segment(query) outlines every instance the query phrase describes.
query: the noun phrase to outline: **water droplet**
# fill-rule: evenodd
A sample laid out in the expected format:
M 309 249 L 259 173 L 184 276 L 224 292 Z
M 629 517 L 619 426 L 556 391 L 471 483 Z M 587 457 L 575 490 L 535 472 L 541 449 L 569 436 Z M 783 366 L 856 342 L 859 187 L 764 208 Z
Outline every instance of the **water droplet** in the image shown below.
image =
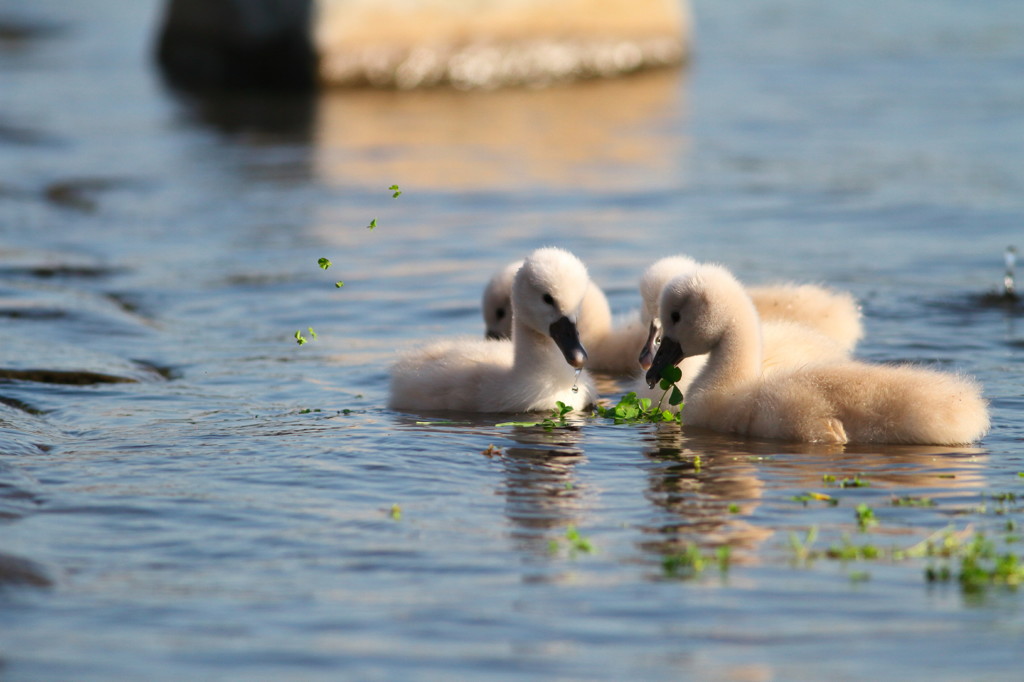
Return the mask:
M 578 380 L 581 373 L 581 369 L 576 369 L 575 372 L 574 383 L 571 389 L 573 393 L 578 393 Z
M 1004 278 L 1004 295 L 1009 298 L 1015 298 L 1015 279 L 1016 249 L 1012 246 L 1008 246 L 1004 254 L 1004 259 L 1006 268 L 1006 272 Z

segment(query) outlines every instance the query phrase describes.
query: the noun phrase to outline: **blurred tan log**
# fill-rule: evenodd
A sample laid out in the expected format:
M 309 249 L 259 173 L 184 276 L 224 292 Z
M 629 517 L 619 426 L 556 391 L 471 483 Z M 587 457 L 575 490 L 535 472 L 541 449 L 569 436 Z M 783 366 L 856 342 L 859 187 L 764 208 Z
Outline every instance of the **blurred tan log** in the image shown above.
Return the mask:
M 538 85 L 584 78 L 616 76 L 648 68 L 681 64 L 688 54 L 690 19 L 680 0 L 320 0 L 313 41 L 320 56 L 320 76 L 326 83 L 410 88 L 446 84 L 461 88 L 486 88 L 510 85 Z
M 245 87 L 306 88 L 317 84 L 335 86 L 370 86 L 403 89 L 444 85 L 467 89 L 520 85 L 537 86 L 586 78 L 611 77 L 646 69 L 682 64 L 689 54 L 691 25 L 687 0 L 169 0 L 158 44 L 158 58 L 172 82 L 199 87 Z

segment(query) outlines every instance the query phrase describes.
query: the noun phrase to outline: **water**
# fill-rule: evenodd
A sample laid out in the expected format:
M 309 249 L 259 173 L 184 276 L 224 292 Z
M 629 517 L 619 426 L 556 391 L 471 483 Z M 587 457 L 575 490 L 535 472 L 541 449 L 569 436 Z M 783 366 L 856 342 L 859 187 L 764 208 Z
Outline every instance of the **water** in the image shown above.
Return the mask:
M 148 60 L 157 2 L 0 3 L 0 16 L 31 30 L 0 38 L 0 536 L 0 651 L 7 679 L 821 679 L 1016 679 L 1024 662 L 1024 593 L 996 586 L 973 591 L 923 578 L 941 559 L 799 562 L 790 540 L 818 528 L 817 550 L 844 542 L 906 548 L 945 528 L 981 532 L 1021 556 L 1006 523 L 1024 524 L 1020 498 L 1024 491 L 1021 309 L 1001 298 L 1004 248 L 1019 243 L 1024 217 L 1024 9 L 1018 2 L 698 2 L 698 58 L 690 70 L 542 91 L 327 94 L 314 101 L 192 100 L 166 90 Z M 405 414 L 385 410 L 388 363 L 396 351 L 444 334 L 483 334 L 476 305 L 491 272 L 544 243 L 576 251 L 621 314 L 637 305 L 636 278 L 647 263 L 672 251 L 725 263 L 751 282 L 790 278 L 850 289 L 863 301 L 867 335 L 857 354 L 872 361 L 915 361 L 976 375 L 992 403 L 993 432 L 974 448 L 801 447 L 660 427 L 573 420 L 570 430 L 494 426 L 506 416 Z M 686 579 L 667 574 L 661 562 L 689 544 L 732 548 L 731 567 Z M 861 533 L 853 509 L 862 502 L 873 509 L 879 524 Z M 840 488 L 824 475 L 869 481 L 869 487 Z M 840 504 L 792 499 L 809 491 L 831 494 Z M 935 506 L 893 506 L 902 497 L 931 498 Z M 592 553 L 571 546 L 570 526 L 595 548 Z M 312 326 L 318 337 L 299 347 L 292 334 Z

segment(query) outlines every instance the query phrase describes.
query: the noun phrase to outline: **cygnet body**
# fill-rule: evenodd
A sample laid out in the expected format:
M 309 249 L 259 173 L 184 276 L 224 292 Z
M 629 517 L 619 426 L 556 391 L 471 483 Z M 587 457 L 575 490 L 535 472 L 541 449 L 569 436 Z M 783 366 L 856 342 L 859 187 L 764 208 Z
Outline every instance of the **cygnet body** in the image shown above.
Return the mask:
M 851 352 L 863 334 L 860 308 L 851 294 L 808 284 L 775 284 L 746 288 L 763 324 L 779 322 L 785 325 L 768 333 L 766 340 L 766 367 L 787 366 L 791 360 L 804 362 L 835 356 L 836 350 L 831 343 L 816 343 L 816 335 L 822 335 L 832 340 L 843 355 Z M 647 339 L 640 356 L 640 365 L 645 370 L 649 367 L 660 336 L 659 308 L 662 293 L 671 279 L 692 273 L 700 265 L 685 254 L 661 258 L 646 269 L 640 280 L 640 290 L 642 299 L 641 322 L 646 329 Z M 804 329 L 813 330 L 814 334 L 807 335 L 807 344 L 794 344 L 795 337 L 805 335 Z M 824 355 L 813 352 L 814 346 L 818 348 Z
M 967 377 L 911 366 L 874 365 L 850 360 L 819 363 L 767 373 L 762 371 L 762 343 L 758 314 L 748 294 L 726 268 L 703 264 L 691 274 L 672 280 L 666 287 L 661 300 L 662 342 L 647 375 L 648 382 L 656 383 L 662 369 L 688 356 L 708 354 L 707 363 L 685 393 L 684 424 L 751 436 L 802 442 L 843 443 L 890 443 L 955 445 L 975 442 L 985 434 L 989 425 L 987 406 L 976 382 Z
M 746 288 L 762 321 L 783 321 L 801 324 L 816 330 L 832 339 L 847 352 L 851 352 L 863 336 L 863 326 L 859 304 L 849 292 L 838 291 L 812 284 L 781 283 Z
M 598 285 L 591 280 L 580 309 L 578 324 L 580 338 L 588 353 L 587 366 L 589 370 L 624 376 L 635 373 L 637 369 L 635 358 L 636 351 L 646 334 L 646 326 L 641 325 L 636 314 L 621 321 L 613 321 L 610 307 L 606 297 Z M 514 307 L 512 303 L 512 281 L 523 261 L 514 261 L 498 271 L 489 281 L 483 293 L 481 308 L 486 330 L 485 334 L 488 339 L 510 338 L 514 319 Z
M 531 412 L 552 410 L 559 400 L 577 411 L 591 405 L 596 397 L 589 375 L 576 372 L 583 367 L 587 356 L 578 334 L 577 321 L 589 284 L 586 268 L 575 256 L 559 248 L 548 247 L 532 252 L 515 273 L 512 281 L 511 302 L 516 311 L 512 321 L 511 339 L 491 340 L 464 338 L 439 341 L 404 356 L 392 367 L 390 406 L 396 409 L 447 410 L 481 412 Z

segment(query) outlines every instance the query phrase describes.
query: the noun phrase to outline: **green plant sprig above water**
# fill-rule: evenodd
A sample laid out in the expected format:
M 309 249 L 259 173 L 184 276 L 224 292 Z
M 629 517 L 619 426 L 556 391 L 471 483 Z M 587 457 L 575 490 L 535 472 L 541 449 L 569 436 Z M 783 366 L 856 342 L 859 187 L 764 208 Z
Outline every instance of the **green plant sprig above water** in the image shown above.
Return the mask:
M 309 338 L 305 337 L 300 329 L 295 331 L 293 336 L 297 344 L 301 346 L 316 338 L 316 334 L 311 327 L 308 328 Z M 333 265 L 332 261 L 328 258 L 324 257 L 319 257 L 317 263 L 319 268 L 326 271 Z M 392 193 L 392 198 L 397 198 L 403 193 L 397 184 L 393 184 L 388 188 Z M 366 228 L 373 231 L 377 226 L 377 218 L 372 218 Z M 334 283 L 335 288 L 339 289 L 345 286 L 344 281 L 339 280 Z
M 641 398 L 634 392 L 629 392 L 620 399 L 619 403 L 611 407 L 597 406 L 596 411 L 597 416 L 614 420 L 617 423 L 640 423 L 681 422 L 681 406 L 683 402 L 683 394 L 676 384 L 682 377 L 681 369 L 671 366 L 664 369 L 659 386 L 664 391 L 657 405 L 652 407 L 652 400 L 648 398 Z M 669 406 L 680 406 L 679 412 L 661 408 L 667 397 Z
M 662 574 L 664 578 L 673 579 L 692 579 L 701 576 L 708 566 L 716 565 L 722 574 L 728 573 L 731 563 L 731 551 L 729 546 L 725 545 L 720 546 L 712 553 L 703 553 L 696 544 L 688 543 L 681 551 L 666 555 L 662 559 Z
M 592 554 L 596 552 L 596 548 L 590 540 L 582 535 L 574 525 L 569 525 L 566 529 L 564 537 L 564 542 L 567 547 L 570 558 L 575 558 L 580 554 Z M 561 544 L 558 539 L 552 539 L 549 543 L 548 549 L 551 554 L 558 554 Z
M 296 330 L 294 333 L 294 337 L 298 345 L 302 345 L 306 343 L 311 340 L 316 340 L 317 334 L 312 327 L 308 327 L 307 330 L 309 335 L 309 339 L 304 337 L 301 330 Z

